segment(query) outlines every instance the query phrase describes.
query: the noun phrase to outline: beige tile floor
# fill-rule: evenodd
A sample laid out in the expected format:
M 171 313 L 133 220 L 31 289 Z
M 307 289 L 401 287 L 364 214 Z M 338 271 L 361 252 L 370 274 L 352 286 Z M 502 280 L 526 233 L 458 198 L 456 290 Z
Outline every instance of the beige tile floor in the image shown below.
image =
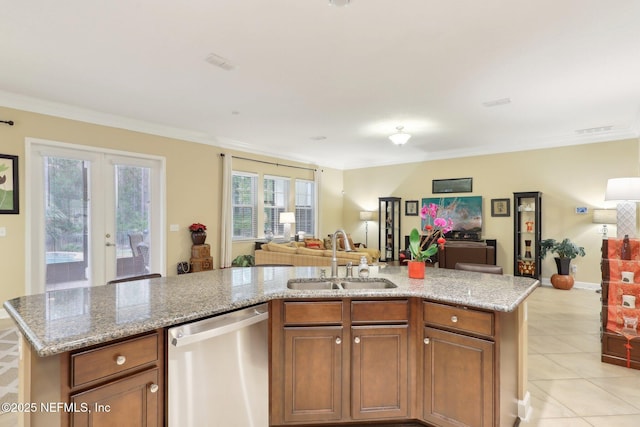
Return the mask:
M 591 290 L 575 289 L 563 291 L 541 286 L 530 297 L 529 312 L 529 389 L 533 411 L 531 419 L 520 425 L 526 427 L 640 427 L 640 371 L 603 363 L 600 360 L 600 295 Z
M 569 291 L 556 290 L 549 287 L 540 287 L 529 297 L 529 390 L 531 395 L 532 415 L 530 420 L 522 423 L 521 427 L 640 427 L 640 371 L 601 363 L 599 332 L 600 295 L 591 290 L 573 289 Z M 11 414 L 1 414 L 0 427 L 11 427 L 17 425 L 16 416 Z M 12 322 L 1 320 L 0 327 L 10 326 Z

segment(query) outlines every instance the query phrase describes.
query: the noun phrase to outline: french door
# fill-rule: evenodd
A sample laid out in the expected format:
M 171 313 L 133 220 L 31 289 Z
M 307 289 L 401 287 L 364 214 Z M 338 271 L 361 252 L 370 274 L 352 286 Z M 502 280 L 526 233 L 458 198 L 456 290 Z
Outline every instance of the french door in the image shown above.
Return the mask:
M 164 160 L 156 157 L 144 157 L 139 154 L 98 150 L 88 147 L 38 141 L 27 141 L 29 171 L 28 196 L 31 204 L 27 244 L 31 255 L 27 273 L 28 293 L 35 293 L 59 289 L 101 285 L 113 279 L 152 273 L 164 273 L 163 201 L 164 197 Z

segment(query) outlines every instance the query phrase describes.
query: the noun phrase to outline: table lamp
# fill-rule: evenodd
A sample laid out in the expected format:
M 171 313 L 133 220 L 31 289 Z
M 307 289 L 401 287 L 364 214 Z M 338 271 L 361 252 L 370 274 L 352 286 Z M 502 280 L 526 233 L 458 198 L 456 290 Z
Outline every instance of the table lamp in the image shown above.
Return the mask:
M 279 215 L 279 223 L 284 225 L 284 241 L 291 241 L 291 224 L 295 224 L 295 216 L 294 212 L 281 212 Z
M 626 234 L 630 238 L 636 238 L 636 219 L 637 203 L 640 199 L 640 177 L 626 177 L 622 178 L 612 178 L 608 180 L 605 195 L 605 201 L 619 201 L 617 205 L 617 238 L 622 239 Z

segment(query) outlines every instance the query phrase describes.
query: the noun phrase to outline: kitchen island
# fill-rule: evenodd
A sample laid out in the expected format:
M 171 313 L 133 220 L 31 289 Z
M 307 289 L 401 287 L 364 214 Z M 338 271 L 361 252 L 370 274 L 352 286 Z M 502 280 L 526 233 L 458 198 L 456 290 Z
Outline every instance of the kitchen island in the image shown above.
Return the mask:
M 417 308 L 420 304 L 440 304 L 445 308 L 465 310 L 471 313 L 492 313 L 492 326 L 485 339 L 495 344 L 494 366 L 510 365 L 502 358 L 507 355 L 518 368 L 509 374 L 517 385 L 509 400 L 516 402 L 526 400 L 525 356 L 526 324 L 524 309 L 526 297 L 540 284 L 535 280 L 519 277 L 482 274 L 443 269 L 429 269 L 425 280 L 408 279 L 405 267 L 382 267 L 375 276 L 392 281 L 397 287 L 381 289 L 318 290 L 314 291 L 287 289 L 287 282 L 291 279 L 319 277 L 320 269 L 315 267 L 255 267 L 251 268 L 235 268 L 111 285 L 58 291 L 18 298 L 5 302 L 4 307 L 14 320 L 25 339 L 20 398 L 24 402 L 34 402 L 35 396 L 39 399 L 65 399 L 84 383 L 73 384 L 74 361 L 80 361 L 85 349 L 102 348 L 132 337 L 146 347 L 152 342 L 156 347 L 153 355 L 142 357 L 141 366 L 156 369 L 158 374 L 153 383 L 162 392 L 164 385 L 164 362 L 165 328 L 269 301 L 272 307 L 290 301 L 340 301 L 342 305 L 360 301 L 406 300 L 412 317 L 406 322 L 425 322 L 421 313 L 431 311 Z M 410 407 L 408 419 L 424 419 L 417 411 L 424 395 L 424 391 L 409 393 Z M 50 424 L 51 414 L 36 413 L 26 419 L 37 426 L 41 415 Z M 410 325 L 408 338 L 422 337 L 422 328 Z M 162 425 L 163 402 L 160 398 L 157 420 Z M 59 425 L 67 425 L 67 417 L 57 414 Z M 89 386 L 102 383 L 97 379 L 89 379 L 85 384 Z M 410 347 L 420 354 L 427 354 L 412 343 Z M 470 338 L 483 338 L 478 333 L 471 330 Z M 433 320 L 422 324 L 432 329 Z M 502 387 L 499 380 L 494 388 Z M 506 339 L 500 335 L 508 332 Z M 446 326 L 441 329 L 450 332 Z

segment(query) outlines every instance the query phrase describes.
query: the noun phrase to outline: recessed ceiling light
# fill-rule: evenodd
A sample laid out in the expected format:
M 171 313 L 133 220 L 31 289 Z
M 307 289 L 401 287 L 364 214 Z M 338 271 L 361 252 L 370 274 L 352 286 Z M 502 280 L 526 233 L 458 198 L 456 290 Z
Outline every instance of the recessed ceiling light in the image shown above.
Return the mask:
M 235 111 L 235 110 L 230 113 L 233 115 L 240 115 L 240 112 L 239 111 Z
M 490 101 L 484 102 L 482 103 L 486 107 L 492 107 L 509 104 L 511 103 L 511 99 L 509 98 L 501 98 L 503 99 L 498 99 Z
M 328 138 L 325 136 L 314 136 L 309 138 L 312 140 L 317 141 L 325 140 Z
M 233 70 L 235 67 L 234 65 L 230 63 L 230 61 L 214 53 L 210 53 L 205 59 L 205 61 L 211 64 L 223 69 L 227 71 Z
M 339 7 L 341 7 L 349 5 L 351 2 L 351 0 L 329 0 L 329 5 Z

